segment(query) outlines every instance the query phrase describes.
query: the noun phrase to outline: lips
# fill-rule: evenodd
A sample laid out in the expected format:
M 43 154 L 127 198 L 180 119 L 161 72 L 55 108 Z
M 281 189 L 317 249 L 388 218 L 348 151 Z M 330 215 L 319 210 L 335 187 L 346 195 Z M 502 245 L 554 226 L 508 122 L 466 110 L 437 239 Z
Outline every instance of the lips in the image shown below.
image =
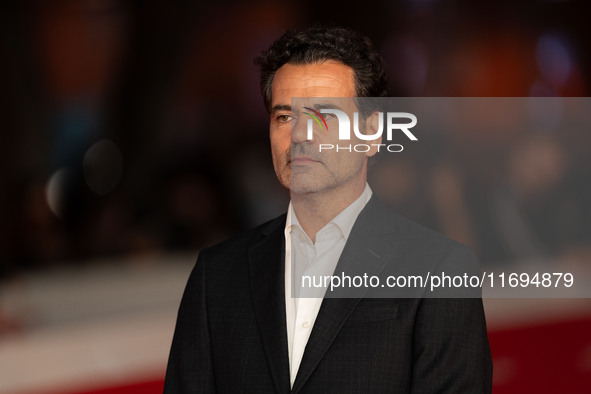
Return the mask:
M 320 161 L 314 159 L 314 158 L 307 156 L 296 156 L 291 158 L 290 162 L 296 164 L 301 164 L 316 163 Z

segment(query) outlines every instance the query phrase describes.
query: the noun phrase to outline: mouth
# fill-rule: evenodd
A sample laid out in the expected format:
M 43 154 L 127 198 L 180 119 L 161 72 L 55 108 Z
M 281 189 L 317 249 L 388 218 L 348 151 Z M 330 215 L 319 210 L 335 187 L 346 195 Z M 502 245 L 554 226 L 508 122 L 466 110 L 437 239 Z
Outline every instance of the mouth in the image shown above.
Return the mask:
M 288 164 L 309 164 L 318 163 L 319 161 L 308 156 L 295 156 L 297 157 L 293 157 L 289 160 Z

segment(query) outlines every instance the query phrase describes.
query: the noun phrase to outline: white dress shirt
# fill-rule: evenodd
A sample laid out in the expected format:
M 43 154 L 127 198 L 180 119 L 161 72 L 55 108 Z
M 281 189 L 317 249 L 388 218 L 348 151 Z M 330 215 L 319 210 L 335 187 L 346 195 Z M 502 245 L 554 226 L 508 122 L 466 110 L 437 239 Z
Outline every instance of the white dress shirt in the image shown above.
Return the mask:
M 357 217 L 372 196 L 371 188 L 366 184 L 364 191 L 359 198 L 341 212 L 316 234 L 316 243 L 312 242 L 300 225 L 290 201 L 285 228 L 285 288 L 286 316 L 290 371 L 290 379 L 292 388 L 300 365 L 304 351 L 321 305 L 326 288 L 311 289 L 307 288 L 303 290 L 306 297 L 298 297 L 301 284 L 301 275 L 318 276 L 332 275 Z

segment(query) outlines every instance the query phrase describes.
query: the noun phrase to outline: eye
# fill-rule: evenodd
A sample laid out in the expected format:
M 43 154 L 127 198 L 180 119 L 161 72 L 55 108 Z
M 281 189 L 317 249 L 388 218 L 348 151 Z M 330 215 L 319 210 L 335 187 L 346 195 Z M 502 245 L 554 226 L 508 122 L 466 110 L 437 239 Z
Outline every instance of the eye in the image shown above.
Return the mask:
M 291 115 L 285 114 L 279 114 L 275 116 L 275 121 L 279 123 L 286 123 L 290 121 L 291 121 L 292 117 Z

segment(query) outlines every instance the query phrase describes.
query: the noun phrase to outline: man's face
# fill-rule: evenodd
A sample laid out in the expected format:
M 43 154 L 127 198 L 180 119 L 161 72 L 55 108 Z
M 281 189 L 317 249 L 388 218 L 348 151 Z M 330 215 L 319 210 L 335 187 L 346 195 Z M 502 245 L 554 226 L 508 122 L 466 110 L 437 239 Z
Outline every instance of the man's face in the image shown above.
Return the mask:
M 295 194 L 320 193 L 347 188 L 364 188 L 367 169 L 367 158 L 376 152 L 372 151 L 366 153 L 332 149 L 319 152 L 319 144 L 346 145 L 364 142 L 353 137 L 350 141 L 338 141 L 338 123 L 336 118 L 325 116 L 329 130 L 314 129 L 314 135 L 311 140 L 307 140 L 307 116 L 303 114 L 304 108 L 291 108 L 291 97 L 354 97 L 356 92 L 353 69 L 340 63 L 328 61 L 323 63 L 302 65 L 285 64 L 277 70 L 273 80 L 270 122 L 270 137 L 274 168 L 281 184 Z M 352 108 L 341 108 L 350 114 L 356 109 Z

